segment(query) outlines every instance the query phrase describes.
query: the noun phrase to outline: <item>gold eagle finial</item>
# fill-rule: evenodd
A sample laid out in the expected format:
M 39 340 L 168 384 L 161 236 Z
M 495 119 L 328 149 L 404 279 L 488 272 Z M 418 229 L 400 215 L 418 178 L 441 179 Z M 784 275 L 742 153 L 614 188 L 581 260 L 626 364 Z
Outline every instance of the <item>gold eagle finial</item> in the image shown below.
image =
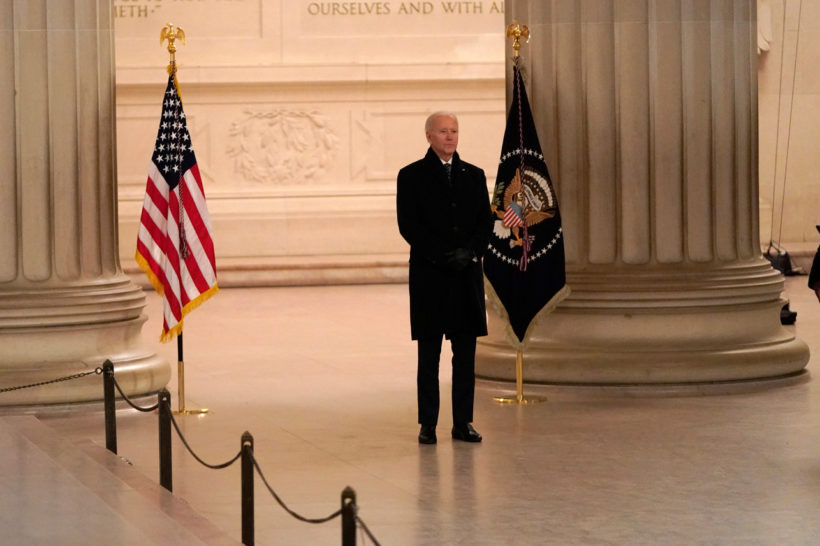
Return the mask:
M 516 21 L 515 20 L 506 28 L 506 36 L 513 38 L 514 57 L 519 57 L 519 51 L 521 46 L 520 41 L 521 37 L 525 37 L 525 43 L 529 43 L 530 31 L 526 25 L 521 25 Z
M 175 42 L 178 38 L 184 46 L 185 42 L 185 33 L 183 29 L 179 27 L 175 27 L 174 23 L 169 23 L 161 30 L 160 39 L 161 44 L 167 40 L 168 40 L 168 50 L 170 54 L 170 62 L 171 66 L 175 66 L 175 57 L 176 47 Z

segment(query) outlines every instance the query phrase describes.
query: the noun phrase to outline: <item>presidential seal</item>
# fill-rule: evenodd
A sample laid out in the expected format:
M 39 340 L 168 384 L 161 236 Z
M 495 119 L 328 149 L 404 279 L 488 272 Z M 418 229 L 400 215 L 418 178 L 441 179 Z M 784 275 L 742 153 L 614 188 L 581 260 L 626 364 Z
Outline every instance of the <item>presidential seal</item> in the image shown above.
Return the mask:
M 503 194 L 495 195 L 491 208 L 497 217 L 493 232 L 498 239 L 510 239 L 509 244 L 511 248 L 524 245 L 526 240 L 522 237 L 521 230 L 528 232 L 530 227 L 555 216 L 556 210 L 555 197 L 547 178 L 539 172 L 528 167 L 524 167 L 523 177 L 520 168 L 516 169 L 514 177 L 503 189 Z M 534 241 L 526 241 L 530 244 Z

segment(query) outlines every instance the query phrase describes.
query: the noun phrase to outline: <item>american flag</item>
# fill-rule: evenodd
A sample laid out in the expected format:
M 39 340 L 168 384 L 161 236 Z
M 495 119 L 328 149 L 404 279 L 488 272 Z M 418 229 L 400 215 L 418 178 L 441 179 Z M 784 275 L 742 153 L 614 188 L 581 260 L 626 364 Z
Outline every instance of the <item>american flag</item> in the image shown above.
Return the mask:
M 185 315 L 218 291 L 213 241 L 203 185 L 193 149 L 175 79 L 173 72 L 169 77 L 164 99 L 161 118 L 149 171 L 137 242 L 136 260 L 158 293 L 163 296 L 163 326 L 161 341 L 168 341 L 181 332 Z

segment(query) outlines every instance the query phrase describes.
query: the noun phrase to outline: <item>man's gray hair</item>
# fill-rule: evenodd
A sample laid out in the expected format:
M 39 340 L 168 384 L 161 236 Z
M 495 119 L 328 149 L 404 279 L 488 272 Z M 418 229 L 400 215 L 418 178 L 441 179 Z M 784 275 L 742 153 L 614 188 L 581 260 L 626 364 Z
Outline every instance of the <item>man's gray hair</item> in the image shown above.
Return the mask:
M 425 133 L 429 133 L 431 131 L 433 122 L 434 119 L 441 116 L 453 118 L 458 125 L 458 120 L 457 115 L 449 111 L 438 111 L 429 115 L 425 123 Z

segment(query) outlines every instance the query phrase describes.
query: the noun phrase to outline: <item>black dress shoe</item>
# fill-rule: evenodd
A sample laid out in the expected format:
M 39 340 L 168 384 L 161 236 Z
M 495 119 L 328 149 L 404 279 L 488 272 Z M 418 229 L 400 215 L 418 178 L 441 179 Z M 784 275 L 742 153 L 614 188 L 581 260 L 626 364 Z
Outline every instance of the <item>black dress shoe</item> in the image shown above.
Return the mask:
M 482 442 L 482 437 L 474 428 L 470 423 L 464 424 L 454 425 L 452 432 L 452 438 L 467 442 Z
M 437 444 L 437 439 L 435 430 L 435 426 L 422 425 L 418 436 L 418 442 L 421 444 Z

